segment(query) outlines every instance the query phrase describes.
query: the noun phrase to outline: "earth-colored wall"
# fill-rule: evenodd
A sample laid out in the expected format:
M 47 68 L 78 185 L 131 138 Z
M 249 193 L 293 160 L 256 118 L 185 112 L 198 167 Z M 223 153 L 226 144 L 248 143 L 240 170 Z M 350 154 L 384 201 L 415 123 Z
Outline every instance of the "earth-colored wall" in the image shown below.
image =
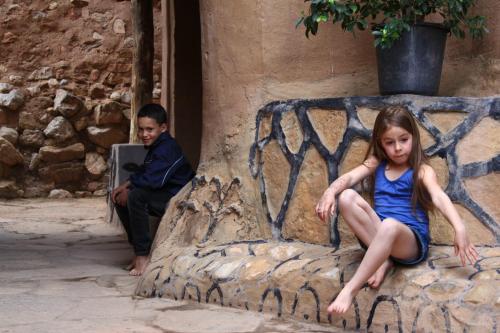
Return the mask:
M 498 290 L 498 223 L 500 216 L 496 198 L 487 193 L 500 185 L 498 126 L 498 98 L 464 99 L 409 96 L 389 97 L 350 97 L 378 95 L 374 50 L 369 32 L 350 35 L 331 25 L 324 25 L 317 37 L 307 40 L 302 29 L 294 29 L 294 22 L 305 5 L 302 0 L 289 1 L 201 0 L 203 79 L 203 136 L 200 163 L 195 180 L 171 200 L 154 241 L 151 262 L 138 285 L 136 294 L 207 302 L 328 323 L 349 329 L 375 331 L 463 331 L 494 332 L 497 326 L 498 298 L 494 290 Z M 325 309 L 352 274 L 363 254 L 341 220 L 323 225 L 314 214 L 314 206 L 329 182 L 361 160 L 376 111 L 386 104 L 406 104 L 419 119 L 424 143 L 433 157 L 431 162 L 440 176 L 440 182 L 463 207 L 459 207 L 474 240 L 480 247 L 481 260 L 472 267 L 460 268 L 450 246 L 432 246 L 428 261 L 410 269 L 397 269 L 379 290 L 363 289 L 346 315 L 339 317 L 328 316 Z M 490 16 L 490 35 L 482 42 L 449 40 L 440 96 L 490 96 L 499 92 L 500 56 L 500 30 L 494 16 L 500 5 L 483 0 L 477 10 Z M 452 244 L 451 230 L 441 218 L 432 220 L 434 245 Z
M 237 176 L 241 183 L 242 218 L 261 225 L 262 236 L 268 236 L 268 229 L 263 223 L 266 214 L 262 206 L 258 182 L 251 178 L 249 170 L 248 152 L 254 139 L 257 110 L 270 101 L 297 98 L 301 99 L 378 94 L 375 57 L 371 34 L 367 32 L 352 34 L 342 32 L 338 26 L 327 24 L 321 26 L 318 36 L 306 39 L 301 28 L 295 29 L 294 22 L 300 12 L 306 8 L 302 1 L 284 1 L 201 1 L 204 94 L 202 156 L 198 173 L 208 178 L 217 177 L 224 185 Z M 440 96 L 490 96 L 500 91 L 500 26 L 495 16 L 500 6 L 490 1 L 483 1 L 478 4 L 476 11 L 488 17 L 490 34 L 482 41 L 448 39 Z M 312 184 L 318 179 L 309 179 L 305 187 L 316 188 L 327 184 Z M 305 199 L 312 207 L 317 198 L 316 194 Z M 275 178 L 286 177 L 287 170 L 282 170 Z M 297 125 L 290 121 L 286 126 L 292 128 Z M 279 163 L 278 158 L 273 156 L 273 163 Z

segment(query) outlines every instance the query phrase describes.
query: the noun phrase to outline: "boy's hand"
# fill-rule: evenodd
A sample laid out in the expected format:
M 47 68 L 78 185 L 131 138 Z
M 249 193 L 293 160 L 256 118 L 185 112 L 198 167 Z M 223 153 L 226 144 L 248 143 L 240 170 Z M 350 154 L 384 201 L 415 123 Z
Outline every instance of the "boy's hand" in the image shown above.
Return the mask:
M 459 256 L 463 266 L 467 265 L 466 264 L 466 259 L 472 266 L 477 260 L 479 255 L 476 249 L 469 239 L 465 231 L 466 230 L 457 230 L 455 233 L 455 240 L 454 244 L 455 250 L 455 255 Z
M 320 219 L 324 222 L 326 222 L 330 216 L 334 214 L 336 206 L 335 205 L 336 202 L 335 193 L 329 189 L 327 189 L 316 206 L 315 209 L 316 213 Z
M 128 184 L 122 184 L 113 190 L 111 196 L 112 202 L 121 206 L 126 206 L 128 195 Z

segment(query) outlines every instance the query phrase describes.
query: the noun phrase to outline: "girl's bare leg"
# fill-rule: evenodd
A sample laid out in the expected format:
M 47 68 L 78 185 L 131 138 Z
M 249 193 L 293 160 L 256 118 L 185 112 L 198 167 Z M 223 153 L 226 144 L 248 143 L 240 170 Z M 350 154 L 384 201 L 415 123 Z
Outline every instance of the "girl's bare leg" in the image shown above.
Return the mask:
M 387 219 L 379 225 L 377 232 L 372 240 L 364 257 L 354 275 L 331 304 L 328 308 L 328 312 L 341 314 L 346 312 L 351 305 L 354 298 L 364 284 L 372 275 L 376 274 L 378 269 L 386 262 L 391 255 L 398 258 L 405 259 L 410 259 L 415 258 L 418 254 L 418 246 L 416 238 L 412 231 L 405 225 L 393 219 Z
M 381 222 L 377 215 L 373 209 L 364 198 L 359 195 L 356 191 L 349 189 L 341 193 L 339 197 L 339 206 L 340 212 L 345 221 L 353 232 L 362 242 L 368 246 L 370 245 L 377 232 Z M 367 281 L 371 288 L 378 288 L 382 283 L 388 271 L 393 267 L 393 262 L 388 258 Z

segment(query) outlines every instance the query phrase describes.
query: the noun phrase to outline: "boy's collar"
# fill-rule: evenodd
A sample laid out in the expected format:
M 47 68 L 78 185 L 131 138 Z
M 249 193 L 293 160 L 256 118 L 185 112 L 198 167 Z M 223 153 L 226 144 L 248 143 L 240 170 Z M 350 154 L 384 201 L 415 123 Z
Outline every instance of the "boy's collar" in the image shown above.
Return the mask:
M 150 149 L 156 146 L 161 142 L 167 139 L 169 135 L 168 131 L 164 131 L 166 132 L 162 132 L 158 137 L 152 144 L 148 146 L 144 145 L 145 149 Z

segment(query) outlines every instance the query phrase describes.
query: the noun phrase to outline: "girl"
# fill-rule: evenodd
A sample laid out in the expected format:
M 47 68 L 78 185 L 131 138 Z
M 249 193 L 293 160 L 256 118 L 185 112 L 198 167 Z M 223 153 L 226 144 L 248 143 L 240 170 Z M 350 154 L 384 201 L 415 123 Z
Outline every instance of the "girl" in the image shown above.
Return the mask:
M 324 193 L 316 207 L 316 213 L 322 221 L 326 221 L 336 210 L 335 203 L 337 195 L 340 213 L 353 232 L 367 250 L 365 255 L 353 277 L 344 287 L 328 308 L 328 312 L 342 314 L 348 310 L 353 300 L 366 281 L 373 288 L 378 288 L 395 262 L 407 265 L 414 265 L 426 259 L 429 241 L 428 212 L 437 207 L 453 227 L 455 234 L 454 245 L 456 254 L 460 256 L 461 261 L 464 266 L 466 259 L 472 264 L 477 260 L 478 254 L 474 246 L 469 240 L 463 223 L 457 211 L 448 197 L 438 184 L 434 170 L 427 164 L 420 142 L 419 132 L 415 121 L 410 113 L 402 107 L 389 107 L 379 113 L 376 119 L 369 148 L 364 163 L 343 175 L 333 182 Z M 374 209 L 370 206 L 364 198 L 350 188 L 366 177 L 370 177 Z

